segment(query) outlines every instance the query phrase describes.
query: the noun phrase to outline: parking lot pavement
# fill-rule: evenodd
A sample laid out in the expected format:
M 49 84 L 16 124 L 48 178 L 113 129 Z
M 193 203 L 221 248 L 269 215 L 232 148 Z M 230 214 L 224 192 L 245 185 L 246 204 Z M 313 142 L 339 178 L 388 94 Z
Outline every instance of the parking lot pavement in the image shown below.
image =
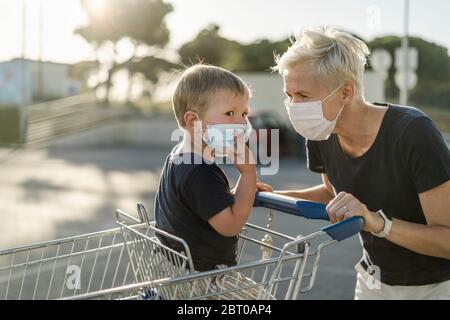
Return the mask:
M 153 199 L 157 189 L 160 171 L 165 158 L 170 149 L 162 147 L 149 148 L 125 147 L 108 147 L 109 148 L 75 149 L 53 148 L 30 151 L 19 151 L 9 155 L 4 149 L 0 154 L 0 202 L 2 206 L 2 222 L 0 226 L 0 247 L 5 248 L 106 229 L 115 226 L 114 211 L 118 208 L 134 214 L 136 202 L 140 201 L 144 203 L 150 213 L 153 207 Z M 321 261 L 318 277 L 315 286 L 311 292 L 301 297 L 307 299 L 352 299 L 356 277 L 353 268 L 361 254 L 361 248 L 357 236 L 326 249 Z M 260 177 L 262 181 L 272 184 L 277 189 L 292 189 L 312 186 L 320 182 L 320 177 L 307 171 L 304 162 L 293 159 L 281 161 L 280 170 L 277 175 Z M 327 223 L 306 221 L 296 217 L 284 215 L 275 215 L 273 229 L 293 235 L 310 233 L 319 229 Z M 255 209 L 249 221 L 265 225 L 267 213 L 262 209 Z M 237 175 L 232 167 L 225 165 L 224 170 L 228 173 L 231 181 L 235 181 Z

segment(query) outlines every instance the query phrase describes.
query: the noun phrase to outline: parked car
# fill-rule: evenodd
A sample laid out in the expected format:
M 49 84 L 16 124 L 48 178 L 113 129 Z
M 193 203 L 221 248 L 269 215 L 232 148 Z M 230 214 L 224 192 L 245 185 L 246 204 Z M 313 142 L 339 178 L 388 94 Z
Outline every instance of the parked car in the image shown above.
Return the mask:
M 259 112 L 257 113 L 250 114 L 248 118 L 250 122 L 255 130 L 259 148 L 263 147 L 267 149 L 267 155 L 270 156 L 272 151 L 271 148 L 272 130 L 277 129 L 279 130 L 279 148 L 280 156 L 293 156 L 303 160 L 306 158 L 305 141 L 303 137 L 295 131 L 291 125 L 284 122 L 275 114 L 270 112 Z M 267 129 L 267 135 L 261 133 L 258 129 Z

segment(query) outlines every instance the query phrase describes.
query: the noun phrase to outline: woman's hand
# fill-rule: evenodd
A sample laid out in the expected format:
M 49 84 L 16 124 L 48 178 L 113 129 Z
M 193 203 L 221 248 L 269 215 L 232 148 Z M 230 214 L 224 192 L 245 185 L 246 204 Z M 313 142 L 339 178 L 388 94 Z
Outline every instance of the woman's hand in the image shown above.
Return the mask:
M 362 203 L 355 197 L 351 194 L 344 192 L 340 192 L 334 199 L 330 201 L 326 208 L 329 218 L 332 223 L 336 223 L 354 216 L 360 216 L 364 218 L 365 223 L 363 229 L 364 231 L 378 233 L 382 231 L 384 227 L 384 221 L 379 214 L 369 211 L 366 206 Z

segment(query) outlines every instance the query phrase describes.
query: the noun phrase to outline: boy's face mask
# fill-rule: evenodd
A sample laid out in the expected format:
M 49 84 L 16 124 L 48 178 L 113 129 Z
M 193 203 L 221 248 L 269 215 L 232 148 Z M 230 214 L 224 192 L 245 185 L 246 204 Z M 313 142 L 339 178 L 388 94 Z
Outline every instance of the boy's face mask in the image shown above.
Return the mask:
M 207 129 L 202 131 L 202 139 L 209 148 L 215 151 L 215 156 L 226 156 L 230 152 L 234 151 L 235 147 L 235 137 L 240 136 L 242 137 L 244 142 L 248 141 L 250 136 L 253 129 L 250 123 L 246 117 L 246 124 L 221 124 L 207 125 Z

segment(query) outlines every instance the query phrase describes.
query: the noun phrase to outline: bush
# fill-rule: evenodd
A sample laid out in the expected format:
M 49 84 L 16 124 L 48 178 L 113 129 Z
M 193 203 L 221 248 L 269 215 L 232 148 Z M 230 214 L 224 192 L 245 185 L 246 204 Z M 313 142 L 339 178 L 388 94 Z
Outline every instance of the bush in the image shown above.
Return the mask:
M 0 107 L 0 144 L 11 144 L 20 143 L 20 109 L 17 107 Z

